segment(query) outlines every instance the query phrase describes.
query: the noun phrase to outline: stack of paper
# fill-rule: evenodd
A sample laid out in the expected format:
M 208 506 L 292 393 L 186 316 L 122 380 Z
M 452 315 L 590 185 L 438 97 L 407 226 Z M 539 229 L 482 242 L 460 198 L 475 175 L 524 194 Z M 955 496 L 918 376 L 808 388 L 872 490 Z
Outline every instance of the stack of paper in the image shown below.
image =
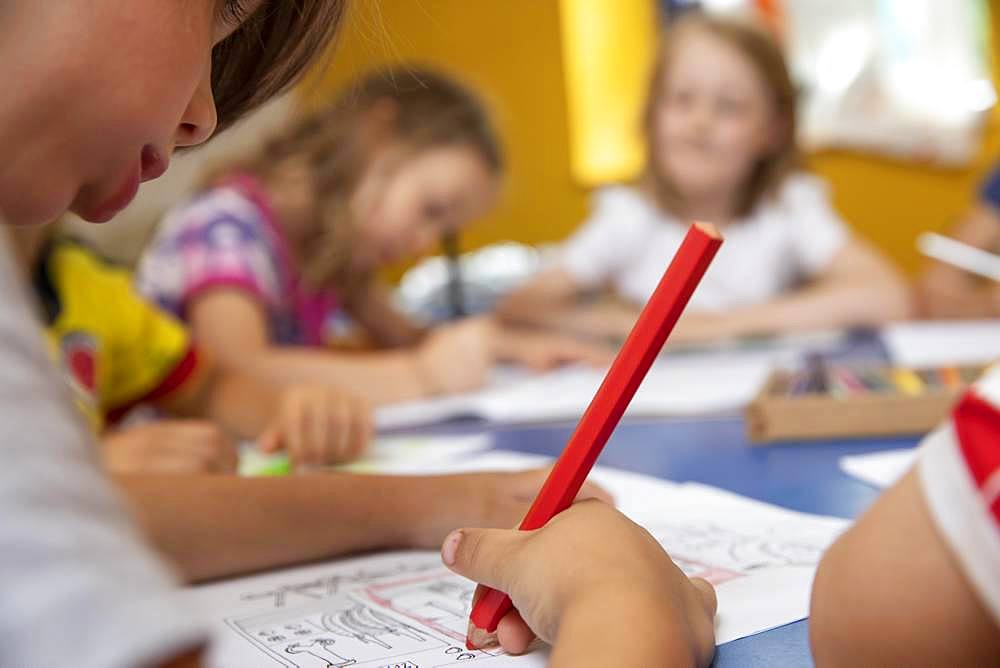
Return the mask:
M 1000 319 L 992 320 L 934 321 L 903 323 L 887 327 L 882 335 L 892 362 L 901 366 L 920 367 L 989 363 L 1000 358 Z

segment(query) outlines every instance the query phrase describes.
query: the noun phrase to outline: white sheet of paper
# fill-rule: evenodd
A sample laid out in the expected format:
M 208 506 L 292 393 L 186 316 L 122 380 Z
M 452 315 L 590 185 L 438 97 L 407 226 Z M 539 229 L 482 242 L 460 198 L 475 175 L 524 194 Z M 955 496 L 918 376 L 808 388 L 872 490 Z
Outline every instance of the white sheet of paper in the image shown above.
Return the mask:
M 386 436 L 375 439 L 364 456 L 356 461 L 330 468 L 338 471 L 360 473 L 376 472 L 391 473 L 397 468 L 406 471 L 416 463 L 426 465 L 442 460 L 446 460 L 484 450 L 492 446 L 493 438 L 490 434 L 477 433 L 466 435 L 420 435 Z M 280 463 L 288 464 L 288 455 L 283 452 L 268 454 L 261 453 L 251 442 L 241 448 L 240 454 L 239 473 L 246 476 L 258 475 Z
M 899 480 L 912 466 L 916 459 L 917 452 L 916 448 L 895 450 L 859 455 L 844 456 L 839 459 L 839 466 L 846 474 L 879 488 L 889 487 Z
M 484 390 L 462 395 L 385 406 L 376 411 L 376 424 L 381 429 L 395 429 L 435 423 L 454 418 L 473 417 L 500 423 L 526 423 L 578 419 L 588 407 L 607 370 L 572 365 L 545 374 L 509 373 L 494 381 Z M 751 401 L 763 385 L 774 366 L 787 357 L 786 353 L 773 350 L 671 354 L 653 364 L 625 414 L 634 417 L 684 416 L 718 414 L 738 411 Z
M 899 365 L 913 367 L 987 363 L 1000 358 L 1000 318 L 991 320 L 931 321 L 904 323 L 889 326 L 881 332 L 892 362 Z
M 394 552 L 297 568 L 189 589 L 189 595 L 217 625 L 209 665 L 217 668 L 267 666 L 302 668 L 341 666 L 449 666 L 474 660 L 477 665 L 544 667 L 548 655 L 544 647 L 525 657 L 509 657 L 497 652 L 467 652 L 462 645 L 474 584 L 443 569 L 437 552 Z M 823 551 L 848 524 L 845 520 L 798 513 L 699 484 L 678 484 L 632 473 L 598 467 L 591 477 L 614 494 L 620 509 L 653 533 L 687 574 L 705 577 L 716 584 L 719 600 L 716 637 L 719 644 L 802 619 L 808 614 L 809 593 L 816 565 Z M 412 462 L 413 466 L 394 468 L 415 473 L 524 469 L 550 463 L 547 457 L 492 451 L 458 461 Z

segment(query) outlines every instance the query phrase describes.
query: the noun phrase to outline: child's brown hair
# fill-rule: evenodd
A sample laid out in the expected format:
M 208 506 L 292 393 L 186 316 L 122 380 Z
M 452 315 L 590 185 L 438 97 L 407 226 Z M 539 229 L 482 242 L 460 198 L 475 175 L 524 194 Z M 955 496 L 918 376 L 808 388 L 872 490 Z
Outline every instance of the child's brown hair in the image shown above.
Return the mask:
M 763 197 L 772 194 L 790 172 L 802 165 L 796 141 L 796 91 L 779 44 L 767 31 L 747 21 L 692 12 L 674 23 L 664 31 L 651 82 L 643 117 L 643 125 L 648 151 L 646 171 L 642 178 L 643 184 L 663 210 L 676 214 L 682 212 L 683 198 L 654 159 L 656 113 L 667 87 L 667 75 L 676 49 L 686 35 L 693 32 L 702 32 L 721 40 L 741 53 L 758 73 L 767 88 L 781 135 L 776 148 L 760 160 L 747 180 L 737 201 L 736 216 L 749 215 Z
M 408 156 L 428 149 L 449 146 L 465 146 L 475 151 L 492 173 L 500 174 L 503 163 L 501 149 L 489 118 L 478 98 L 461 84 L 433 70 L 424 68 L 400 67 L 375 72 L 361 79 L 339 96 L 332 104 L 299 119 L 270 139 L 252 159 L 237 167 L 265 179 L 284 165 L 296 163 L 307 168 L 315 198 L 311 238 L 303 246 L 309 250 L 302 259 L 302 275 L 313 288 L 337 286 L 343 299 L 371 277 L 349 274 L 347 263 L 353 225 L 349 208 L 350 198 L 370 159 L 387 144 L 395 144 Z
M 344 17 L 347 0 L 266 0 L 237 30 L 214 48 L 212 55 L 212 84 L 217 113 L 217 132 L 221 132 L 245 114 L 286 89 L 299 78 L 305 69 L 322 55 L 333 40 Z M 224 10 L 240 14 L 240 0 L 228 0 L 233 3 Z

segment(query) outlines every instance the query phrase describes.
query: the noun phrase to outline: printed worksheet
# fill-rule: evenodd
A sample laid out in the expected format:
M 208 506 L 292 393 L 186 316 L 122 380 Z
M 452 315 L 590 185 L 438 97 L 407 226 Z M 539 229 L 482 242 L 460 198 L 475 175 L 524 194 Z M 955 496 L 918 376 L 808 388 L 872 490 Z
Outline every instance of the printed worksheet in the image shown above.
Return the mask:
M 190 589 L 189 594 L 216 625 L 210 665 L 216 668 L 252 667 L 323 668 L 350 666 L 425 668 L 470 663 L 485 666 L 544 666 L 548 649 L 542 644 L 526 656 L 510 657 L 497 650 L 469 652 L 463 644 L 475 584 L 444 569 L 436 552 L 392 552 L 279 571 Z M 846 520 L 797 513 L 700 484 L 676 484 L 645 476 L 599 467 L 591 477 L 614 495 L 621 510 L 650 531 L 687 574 L 706 578 L 716 585 L 718 595 L 717 642 L 722 643 L 802 619 L 808 614 L 809 593 L 815 568 L 824 550 L 846 526 Z M 453 472 L 464 470 L 515 470 L 548 464 L 547 458 L 493 451 L 449 463 L 437 461 L 413 468 L 412 473 Z

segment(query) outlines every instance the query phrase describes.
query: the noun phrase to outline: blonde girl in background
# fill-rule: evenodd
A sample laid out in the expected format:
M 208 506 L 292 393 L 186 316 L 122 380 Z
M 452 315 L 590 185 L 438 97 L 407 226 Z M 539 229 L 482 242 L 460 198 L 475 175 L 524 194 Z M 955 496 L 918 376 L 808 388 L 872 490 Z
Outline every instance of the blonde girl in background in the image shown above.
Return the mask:
M 845 225 L 830 204 L 824 183 L 802 171 L 796 140 L 795 90 L 779 47 L 768 34 L 750 24 L 732 19 L 696 14 L 681 19 L 665 32 L 643 118 L 650 162 L 637 184 L 607 187 L 596 193 L 591 216 L 565 244 L 558 262 L 513 293 L 499 307 L 507 321 L 545 325 L 590 336 L 617 339 L 627 334 L 693 219 L 714 222 L 728 239 L 695 295 L 674 340 L 698 341 L 879 324 L 907 315 L 910 303 L 904 283 L 887 261 Z M 618 300 L 587 302 L 582 296 L 609 287 Z
M 505 330 L 486 317 L 430 329 L 420 328 L 396 310 L 376 273 L 383 267 L 429 252 L 442 238 L 488 212 L 497 199 L 503 163 L 498 141 L 480 102 L 462 86 L 431 70 L 395 69 L 367 75 L 327 108 L 303 118 L 272 139 L 256 156 L 213 177 L 205 191 L 169 214 L 138 270 L 140 289 L 189 322 L 195 337 L 223 362 L 284 382 L 328 382 L 380 403 L 469 390 L 482 384 L 496 361 L 523 362 L 539 368 L 597 355 L 582 344 L 549 336 Z M 351 317 L 378 350 L 355 353 L 325 351 L 326 325 L 337 308 Z

